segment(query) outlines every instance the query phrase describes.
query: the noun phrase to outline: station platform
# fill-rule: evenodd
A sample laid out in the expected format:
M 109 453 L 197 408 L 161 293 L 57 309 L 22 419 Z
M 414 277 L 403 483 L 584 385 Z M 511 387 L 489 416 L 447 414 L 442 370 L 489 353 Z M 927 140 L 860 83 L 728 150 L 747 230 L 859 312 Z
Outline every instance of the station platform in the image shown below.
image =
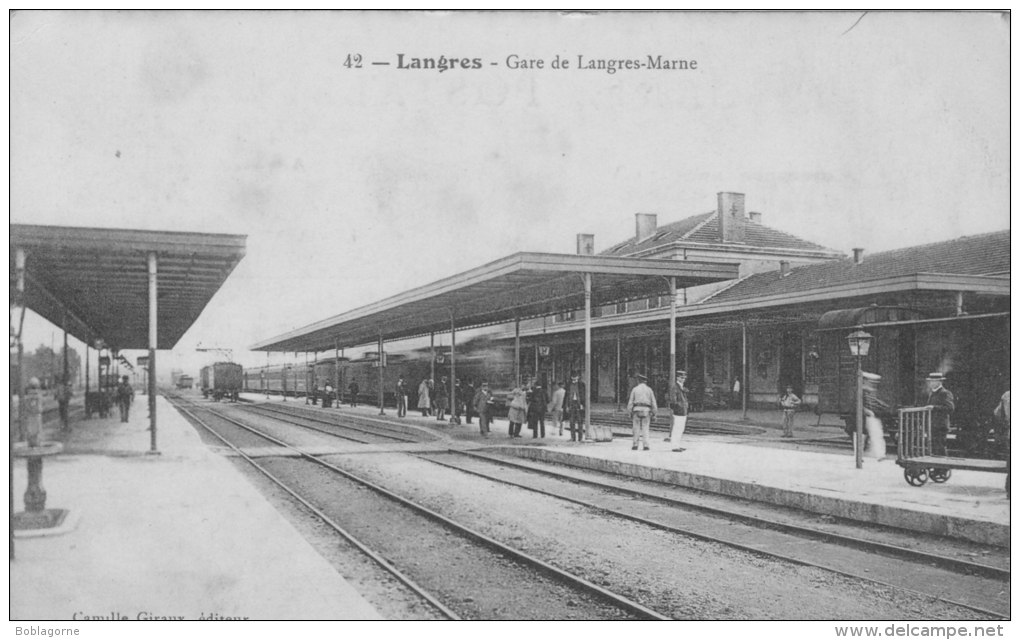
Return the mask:
M 10 616 L 12 620 L 135 619 L 372 620 L 381 617 L 259 492 L 230 461 L 208 449 L 192 426 L 162 397 L 157 397 L 157 455 L 151 455 L 147 396 L 137 394 L 128 424 L 116 417 L 73 421 L 70 434 L 62 435 L 56 422 L 46 424 L 48 439 L 64 441 L 64 453 L 45 459 L 42 483 L 47 493 L 47 508 L 69 510 L 63 526 L 47 535 L 14 538 L 15 559 L 10 561 Z M 14 510 L 22 511 L 27 472 L 25 460 L 16 458 L 13 470 Z
M 782 439 L 782 414 L 778 411 L 749 411 L 745 421 L 742 411 L 722 411 L 691 414 L 680 453 L 671 451 L 675 444 L 664 442 L 667 431 L 652 431 L 650 451 L 631 450 L 631 432 L 625 425 L 626 413 L 615 414 L 615 405 L 596 406 L 592 418 L 600 417 L 617 434 L 612 442 L 571 443 L 566 425 L 562 436 L 546 422 L 546 438 L 534 438 L 525 424 L 521 439 L 508 439 L 506 418 L 496 418 L 489 438 L 481 438 L 477 424 L 450 425 L 411 411 L 402 420 L 447 438 L 458 447 L 480 446 L 497 448 L 500 453 L 672 484 L 844 518 L 1005 547 L 1010 547 L 1010 503 L 1004 492 L 1005 474 L 955 470 L 947 483 L 913 487 L 904 480 L 903 469 L 895 463 L 895 449 L 890 443 L 885 459 L 866 458 L 859 470 L 838 417 L 805 412 L 796 415 L 793 439 Z M 318 410 L 332 412 L 352 412 L 369 417 L 380 417 L 377 406 L 346 407 Z M 398 420 L 395 410 L 387 407 L 385 420 Z M 267 401 L 264 395 L 251 395 L 246 398 L 258 403 Z M 304 400 L 291 398 L 287 402 L 304 405 Z

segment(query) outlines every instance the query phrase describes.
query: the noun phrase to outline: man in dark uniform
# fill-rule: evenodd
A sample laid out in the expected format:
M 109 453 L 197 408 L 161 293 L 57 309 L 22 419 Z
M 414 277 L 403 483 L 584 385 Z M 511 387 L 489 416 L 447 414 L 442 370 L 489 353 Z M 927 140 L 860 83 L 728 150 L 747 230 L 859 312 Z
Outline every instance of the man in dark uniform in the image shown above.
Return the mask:
M 464 381 L 462 395 L 462 402 L 465 407 L 466 424 L 472 424 L 472 418 L 474 414 L 474 399 L 476 394 L 474 384 L 470 378 L 466 378 Z
M 579 377 L 576 372 L 572 372 L 570 381 L 567 386 L 564 398 L 564 412 L 568 415 L 571 440 L 581 442 L 584 438 L 584 428 L 583 424 L 584 416 L 585 387 L 584 383 L 579 381 Z
M 930 373 L 926 380 L 929 388 L 928 398 L 926 404 L 931 410 L 932 448 L 932 455 L 946 456 L 946 440 L 950 426 L 950 417 L 955 409 L 954 398 L 953 394 L 942 385 L 945 379 L 943 373 Z
M 395 391 L 397 399 L 398 410 L 397 417 L 405 417 L 407 409 L 407 390 L 404 378 L 400 376 L 397 382 Z

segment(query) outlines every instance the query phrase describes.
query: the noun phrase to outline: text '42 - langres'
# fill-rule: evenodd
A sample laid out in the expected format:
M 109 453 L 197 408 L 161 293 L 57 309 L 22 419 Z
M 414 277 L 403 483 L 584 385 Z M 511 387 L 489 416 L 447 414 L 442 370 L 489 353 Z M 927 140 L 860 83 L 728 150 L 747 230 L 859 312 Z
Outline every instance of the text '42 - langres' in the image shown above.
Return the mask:
M 422 56 L 400 53 L 393 58 L 382 57 L 368 61 L 360 52 L 346 55 L 343 66 L 349 69 L 361 69 L 368 66 L 387 67 L 402 70 L 443 72 L 452 71 L 471 71 L 494 67 L 524 71 L 599 71 L 609 74 L 614 74 L 619 71 L 665 70 L 670 71 L 698 71 L 698 61 L 694 59 L 674 57 L 658 54 L 651 54 L 630 58 L 614 58 L 592 57 L 581 54 L 571 55 L 556 55 L 552 58 L 530 57 L 512 53 L 500 60 L 486 60 L 482 58 L 456 55 Z

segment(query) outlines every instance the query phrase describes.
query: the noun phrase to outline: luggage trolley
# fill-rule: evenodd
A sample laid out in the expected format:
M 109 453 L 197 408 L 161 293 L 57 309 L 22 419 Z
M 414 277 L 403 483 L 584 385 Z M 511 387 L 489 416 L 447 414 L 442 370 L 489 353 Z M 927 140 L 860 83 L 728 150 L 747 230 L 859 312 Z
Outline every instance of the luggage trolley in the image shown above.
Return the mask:
M 905 481 L 914 486 L 923 486 L 929 479 L 936 483 L 943 483 L 949 480 L 953 469 L 1007 473 L 1006 461 L 942 456 L 933 455 L 931 429 L 931 409 L 927 407 L 899 408 L 899 436 L 897 446 L 897 464 L 903 468 Z

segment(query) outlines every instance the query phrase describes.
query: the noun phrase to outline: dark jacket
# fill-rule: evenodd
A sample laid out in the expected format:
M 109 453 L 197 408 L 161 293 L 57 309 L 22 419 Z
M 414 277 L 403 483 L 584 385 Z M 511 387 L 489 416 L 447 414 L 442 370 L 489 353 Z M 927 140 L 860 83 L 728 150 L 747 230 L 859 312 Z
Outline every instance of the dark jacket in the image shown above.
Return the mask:
M 585 392 L 586 388 L 583 382 L 579 381 L 576 383 L 568 382 L 565 388 L 566 392 L 564 398 L 564 415 L 570 415 L 573 411 L 584 412 Z
M 678 384 L 674 382 L 671 386 L 667 395 L 667 401 L 674 415 L 683 416 L 688 415 L 688 402 L 686 390 Z
M 927 404 L 932 406 L 932 429 L 933 433 L 941 432 L 943 433 L 948 432 L 950 425 L 950 415 L 954 412 L 955 408 L 954 398 L 952 393 L 943 386 L 938 389 L 929 393 Z
M 475 393 L 473 400 L 473 403 L 476 413 L 480 415 L 484 414 L 494 403 L 491 391 L 480 387 Z

